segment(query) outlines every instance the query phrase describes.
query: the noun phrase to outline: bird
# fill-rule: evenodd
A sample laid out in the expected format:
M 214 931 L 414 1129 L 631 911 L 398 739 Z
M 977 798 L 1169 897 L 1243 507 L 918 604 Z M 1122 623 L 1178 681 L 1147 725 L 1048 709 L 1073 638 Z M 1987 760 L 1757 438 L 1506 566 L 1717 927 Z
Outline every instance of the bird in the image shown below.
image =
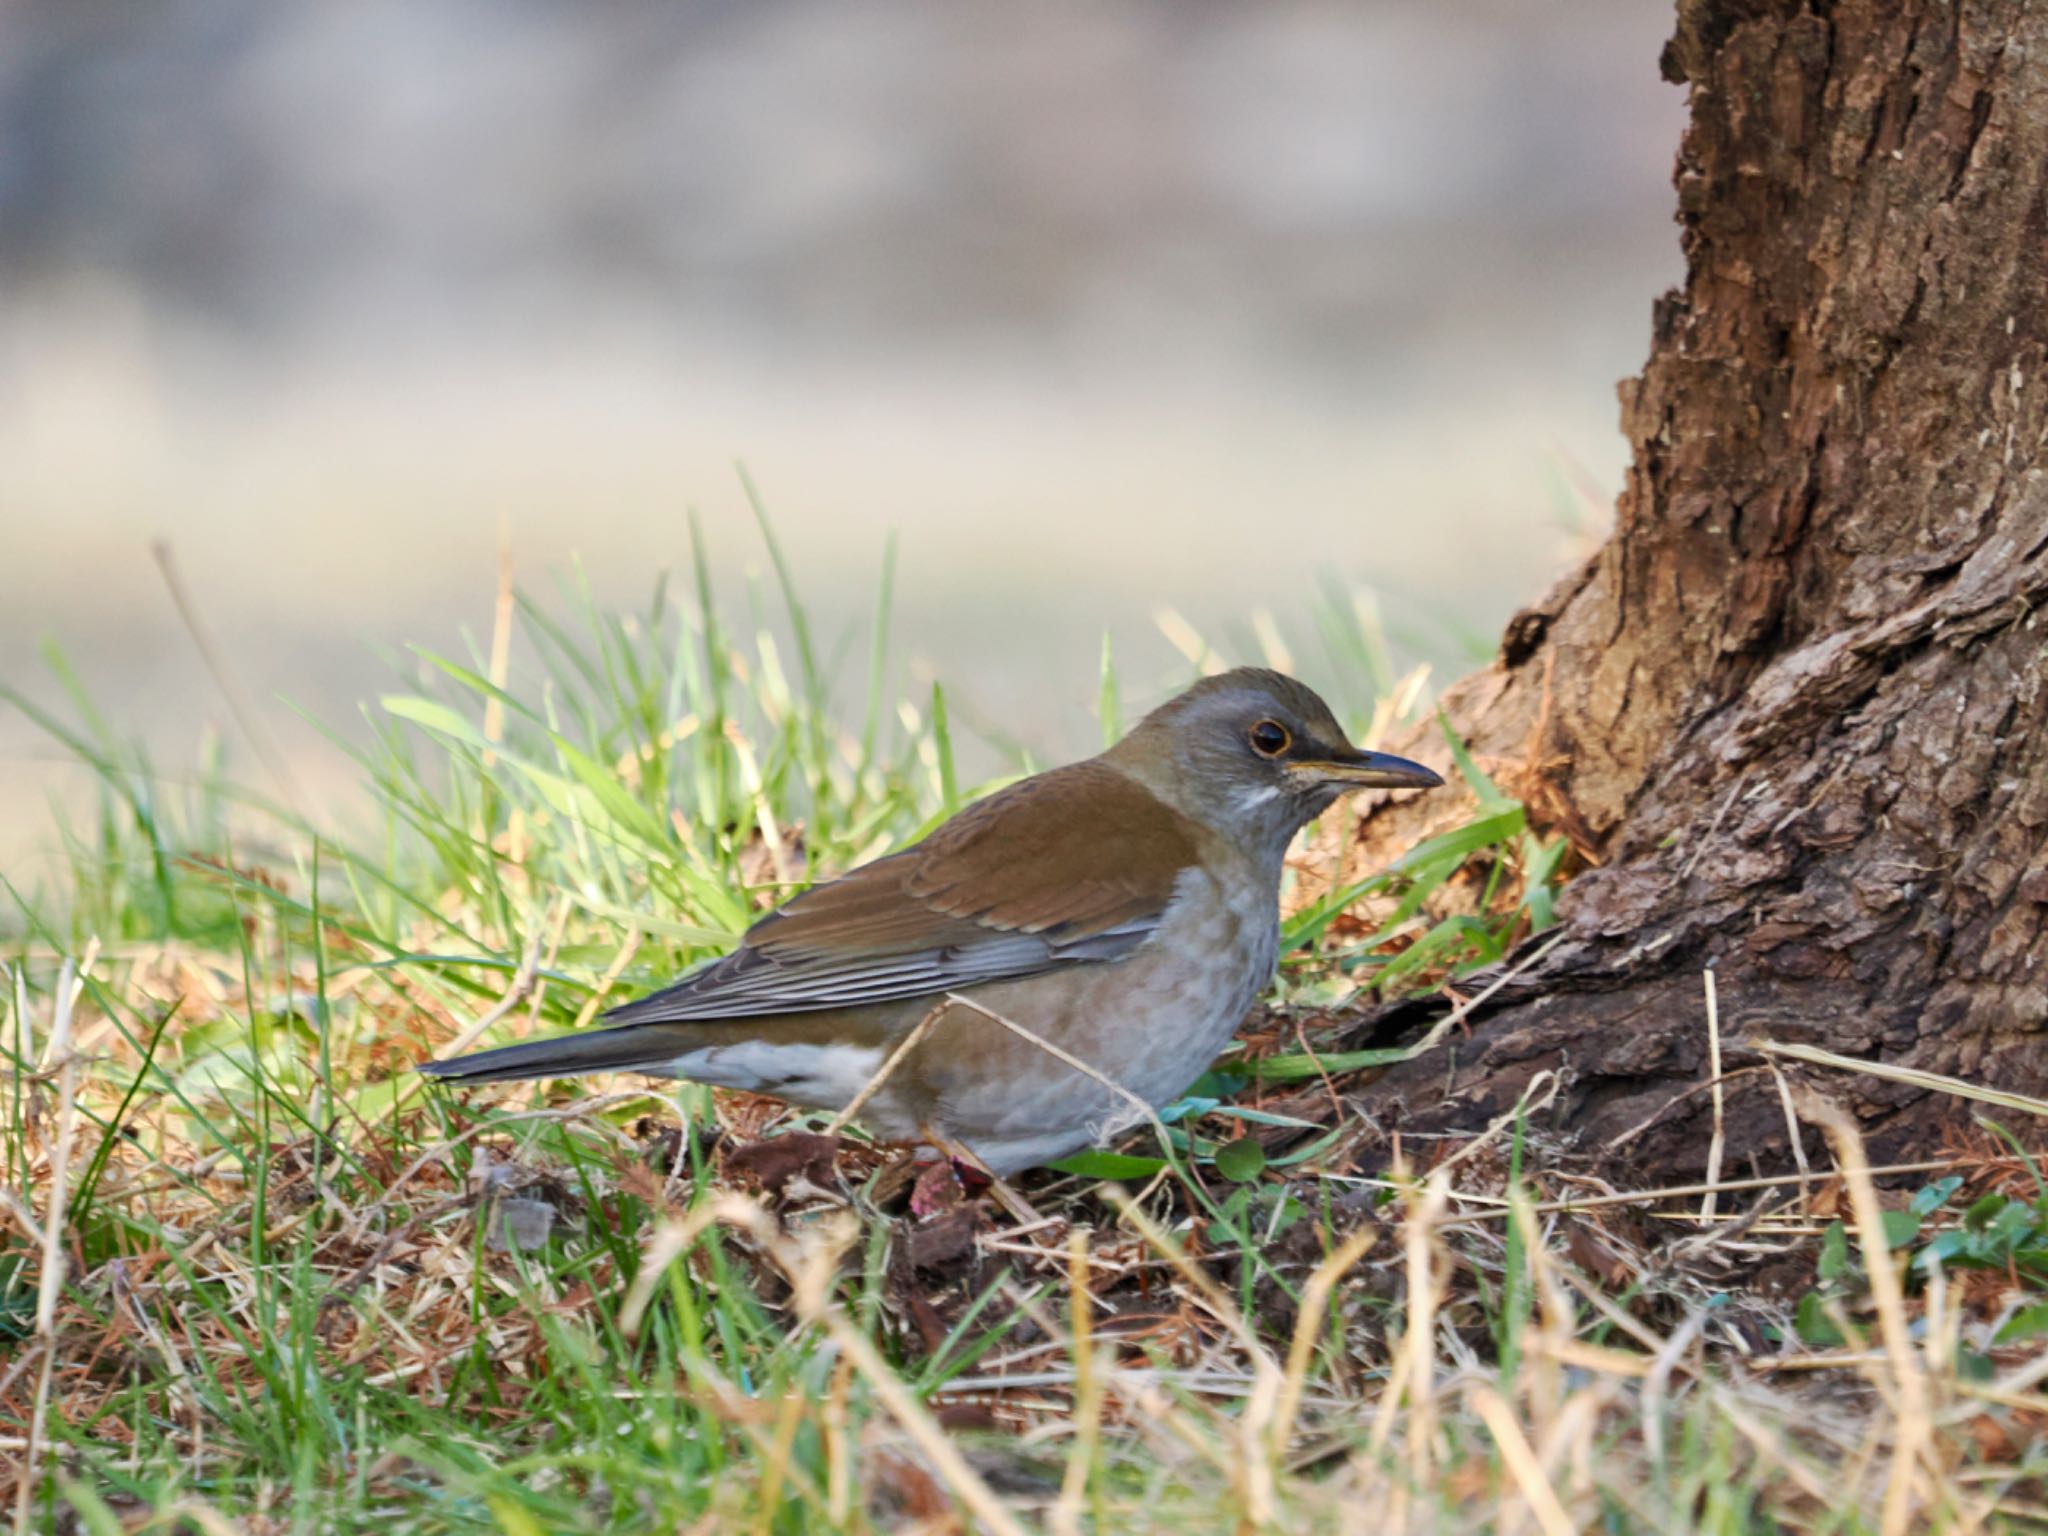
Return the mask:
M 843 1112 L 850 1107 L 878 1139 L 966 1152 L 1000 1178 L 1099 1145 L 1181 1095 L 1220 1054 L 1276 970 L 1283 857 L 1296 833 L 1346 793 L 1359 788 L 1428 789 L 1444 781 L 1421 763 L 1353 746 L 1326 703 L 1306 685 L 1273 670 L 1242 668 L 1208 676 L 1156 708 L 1102 754 L 1027 777 L 970 804 L 915 844 L 812 886 L 756 921 L 733 951 L 606 1015 L 602 1027 L 420 1065 L 443 1082 L 475 1083 L 628 1071 L 768 1094 L 803 1107 Z

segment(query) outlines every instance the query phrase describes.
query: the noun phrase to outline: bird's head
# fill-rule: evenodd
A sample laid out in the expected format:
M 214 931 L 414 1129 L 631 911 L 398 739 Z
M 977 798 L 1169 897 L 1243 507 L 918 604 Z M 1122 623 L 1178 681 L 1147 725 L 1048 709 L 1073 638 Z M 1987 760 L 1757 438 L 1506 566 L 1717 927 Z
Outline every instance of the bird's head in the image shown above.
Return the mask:
M 1371 787 L 1424 789 L 1442 784 L 1440 775 L 1414 761 L 1353 747 L 1325 702 L 1311 689 L 1282 673 L 1243 667 L 1208 678 L 1153 711 L 1107 754 L 1109 761 L 1142 782 L 1179 811 L 1230 838 L 1236 845 L 1277 858 L 1295 832 L 1348 791 Z

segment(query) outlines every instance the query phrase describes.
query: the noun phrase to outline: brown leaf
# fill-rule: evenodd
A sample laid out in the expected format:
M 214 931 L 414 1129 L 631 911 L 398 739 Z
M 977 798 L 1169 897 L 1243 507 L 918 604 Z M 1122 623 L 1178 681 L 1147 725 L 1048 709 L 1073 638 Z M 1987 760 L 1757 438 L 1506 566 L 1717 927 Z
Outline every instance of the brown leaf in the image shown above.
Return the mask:
M 543 1309 L 552 1315 L 566 1317 L 574 1317 L 588 1312 L 594 1301 L 594 1291 L 588 1282 L 580 1280 L 567 1290 L 555 1301 L 546 1305 Z
M 624 1163 L 618 1170 L 617 1180 L 619 1189 L 653 1208 L 661 1209 L 667 1202 L 662 1180 L 647 1164 L 639 1162 Z
M 910 1231 L 905 1244 L 906 1255 L 913 1269 L 928 1273 L 937 1273 L 960 1262 L 973 1254 L 982 1212 L 979 1207 L 963 1204 Z
M 1608 1246 L 1600 1234 L 1583 1222 L 1574 1222 L 1569 1231 L 1566 1248 L 1571 1261 L 1582 1270 L 1597 1277 L 1606 1288 L 1618 1288 L 1631 1278 L 1632 1270 L 1628 1263 Z
M 1457 1505 L 1467 1505 L 1491 1498 L 1497 1487 L 1497 1474 L 1492 1464 L 1482 1457 L 1467 1457 L 1450 1470 L 1443 1480 L 1444 1491 Z
M 789 1132 L 732 1148 L 725 1157 L 728 1173 L 749 1175 L 770 1193 L 780 1195 L 792 1180 L 800 1176 L 810 1183 L 822 1187 L 832 1182 L 835 1158 L 841 1144 L 840 1137 L 801 1132 Z
M 2019 1426 L 2006 1422 L 2003 1417 L 1987 1412 L 1975 1414 L 1962 1428 L 1975 1444 L 1978 1456 L 1983 1462 L 1994 1463 L 2015 1460 L 2022 1452 L 2022 1440 L 2031 1443 L 2032 1437 L 2022 1432 L 2015 1434 Z
M 935 1477 L 909 1456 L 881 1448 L 870 1459 L 871 1484 L 883 1509 L 928 1532 L 957 1531 L 962 1529 L 953 1501 Z
M 915 1290 L 908 1290 L 903 1298 L 911 1321 L 917 1330 L 926 1356 L 934 1356 L 943 1346 L 950 1332 L 945 1320 L 927 1296 Z

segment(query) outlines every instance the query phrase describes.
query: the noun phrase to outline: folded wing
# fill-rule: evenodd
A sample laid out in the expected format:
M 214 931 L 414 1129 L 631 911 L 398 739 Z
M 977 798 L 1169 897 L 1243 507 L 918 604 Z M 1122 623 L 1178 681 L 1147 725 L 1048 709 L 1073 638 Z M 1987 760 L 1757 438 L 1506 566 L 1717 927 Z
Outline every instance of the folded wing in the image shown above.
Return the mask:
M 614 1024 L 703 1021 L 838 1008 L 928 995 L 1127 955 L 1151 935 L 1174 898 L 1178 880 L 1198 858 L 1198 828 L 1114 768 L 1093 760 L 1035 776 L 974 804 L 913 847 L 808 890 L 756 924 L 732 954 L 698 969 L 668 988 L 609 1013 Z

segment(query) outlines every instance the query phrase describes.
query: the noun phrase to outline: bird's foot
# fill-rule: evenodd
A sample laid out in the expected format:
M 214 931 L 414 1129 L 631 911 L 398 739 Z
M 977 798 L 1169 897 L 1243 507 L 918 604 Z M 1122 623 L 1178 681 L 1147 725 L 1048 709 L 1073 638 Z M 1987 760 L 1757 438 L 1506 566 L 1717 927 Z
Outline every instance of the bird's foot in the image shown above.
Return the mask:
M 912 1215 L 922 1221 L 959 1206 L 969 1198 L 967 1182 L 962 1176 L 963 1166 L 943 1156 L 926 1163 L 912 1185 L 909 1205 Z
M 967 1189 L 972 1189 L 971 1179 L 987 1190 L 1019 1225 L 1039 1225 L 1043 1220 L 1028 1202 L 968 1147 L 926 1126 L 923 1131 L 926 1141 L 943 1155 L 954 1177 Z

